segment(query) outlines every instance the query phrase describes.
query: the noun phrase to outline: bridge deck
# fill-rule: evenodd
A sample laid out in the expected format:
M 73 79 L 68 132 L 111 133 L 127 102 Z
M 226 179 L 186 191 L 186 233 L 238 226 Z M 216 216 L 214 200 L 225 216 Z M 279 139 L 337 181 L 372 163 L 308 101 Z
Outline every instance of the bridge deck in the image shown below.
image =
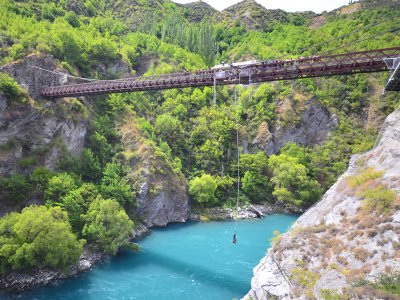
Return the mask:
M 117 80 L 111 80 L 97 81 L 89 83 L 60 86 L 47 87 L 43 89 L 42 96 L 51 98 L 64 97 L 72 97 L 90 95 L 155 90 L 189 87 L 210 86 L 214 85 L 214 78 L 217 85 L 243 84 L 295 79 L 328 76 L 341 75 L 358 73 L 379 72 L 389 70 L 384 59 L 400 57 L 400 46 L 395 48 L 381 49 L 369 51 L 353 52 L 336 55 L 324 56 L 315 56 L 293 60 L 272 60 L 239 67 L 231 66 L 222 67 L 218 69 L 208 69 L 191 72 L 186 72 L 143 77 L 135 77 Z

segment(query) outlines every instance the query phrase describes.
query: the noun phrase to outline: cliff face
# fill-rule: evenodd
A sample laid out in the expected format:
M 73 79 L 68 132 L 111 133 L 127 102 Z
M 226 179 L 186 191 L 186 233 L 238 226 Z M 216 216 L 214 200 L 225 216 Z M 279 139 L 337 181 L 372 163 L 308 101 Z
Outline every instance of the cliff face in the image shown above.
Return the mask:
M 54 71 L 59 67 L 51 56 L 41 56 L 31 55 L 21 61 L 5 66 L 3 70 L 13 77 L 21 86 L 27 90 L 31 98 L 26 103 L 15 103 L 8 101 L 4 95 L 0 95 L 0 142 L 2 146 L 0 160 L 0 175 L 5 175 L 17 171 L 23 171 L 21 165 L 17 163 L 26 156 L 36 155 L 48 169 L 54 168 L 58 155 L 61 146 L 65 146 L 69 153 L 73 155 L 79 154 L 82 148 L 86 132 L 87 118 L 83 104 L 77 100 L 43 100 L 40 96 L 40 91 L 43 86 L 64 84 L 65 78 L 34 68 L 38 67 Z
M 172 222 L 184 222 L 188 219 L 189 207 L 188 185 L 186 180 L 182 173 L 178 170 L 174 170 L 173 162 L 151 141 L 147 139 L 138 127 L 134 116 L 127 115 L 119 128 L 124 149 L 123 155 L 129 170 L 129 176 L 136 191 L 138 204 L 137 215 L 147 227 L 158 226 L 164 226 Z
M 294 142 L 301 145 L 311 145 L 320 144 L 328 139 L 332 131 L 336 129 L 338 125 L 338 120 L 336 116 L 330 113 L 328 109 L 319 102 L 310 100 L 306 103 L 302 112 L 297 115 L 300 121 L 286 126 L 278 125 L 270 130 L 267 123 L 263 123 L 260 125 L 258 135 L 253 141 L 253 145 L 264 151 L 269 155 L 278 153 L 281 148 L 288 142 Z
M 50 55 L 31 55 L 22 60 L 3 67 L 2 71 L 7 73 L 15 79 L 27 92 L 26 99 L 22 101 L 12 101 L 0 93 L 0 176 L 5 176 L 14 173 L 20 173 L 27 174 L 36 167 L 43 166 L 53 170 L 56 165 L 60 155 L 78 155 L 83 148 L 88 123 L 89 113 L 84 104 L 77 99 L 44 100 L 40 96 L 41 87 L 48 85 L 56 85 L 63 84 L 66 78 L 36 69 L 38 67 L 50 70 L 60 70 L 56 61 Z M 2 214 L 15 209 L 15 203 L 9 205 L 0 200 L 0 210 Z
M 282 299 L 302 299 L 313 298 L 322 299 L 327 292 L 344 298 L 351 294 L 373 297 L 379 294 L 367 294 L 363 291 L 351 288 L 351 284 L 360 279 L 375 281 L 379 274 L 387 274 L 400 269 L 400 151 L 400 110 L 388 116 L 381 131 L 378 144 L 370 151 L 352 157 L 349 168 L 327 192 L 321 201 L 301 216 L 295 223 L 289 232 L 276 239 L 273 247 L 255 269 L 252 281 L 252 289 L 244 299 L 268 299 L 272 296 Z

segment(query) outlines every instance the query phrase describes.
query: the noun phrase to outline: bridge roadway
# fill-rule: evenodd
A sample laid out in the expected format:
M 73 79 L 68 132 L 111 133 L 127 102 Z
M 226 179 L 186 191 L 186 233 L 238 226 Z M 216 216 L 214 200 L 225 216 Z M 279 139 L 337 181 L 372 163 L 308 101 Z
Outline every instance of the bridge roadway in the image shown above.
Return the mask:
M 381 49 L 324 56 L 314 56 L 305 58 L 281 60 L 270 60 L 261 63 L 257 62 L 247 65 L 235 66 L 227 65 L 217 68 L 200 70 L 191 72 L 185 72 L 151 76 L 134 77 L 115 80 L 101 80 L 88 83 L 46 87 L 42 91 L 42 96 L 48 98 L 71 97 L 104 94 L 168 89 L 177 88 L 222 85 L 243 84 L 295 79 L 360 73 L 379 72 L 388 70 L 385 59 L 400 58 L 400 47 L 393 48 Z

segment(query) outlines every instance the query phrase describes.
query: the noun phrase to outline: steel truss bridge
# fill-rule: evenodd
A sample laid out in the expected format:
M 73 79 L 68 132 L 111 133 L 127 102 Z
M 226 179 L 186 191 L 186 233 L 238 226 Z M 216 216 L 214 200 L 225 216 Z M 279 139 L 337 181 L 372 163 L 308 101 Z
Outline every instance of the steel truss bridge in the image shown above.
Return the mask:
M 400 47 L 390 48 L 323 56 L 314 56 L 296 59 L 273 60 L 243 64 L 224 65 L 212 68 L 190 72 L 185 72 L 151 76 L 132 77 L 116 80 L 101 80 L 88 83 L 46 87 L 42 91 L 42 96 L 48 98 L 71 97 L 116 93 L 157 90 L 192 87 L 244 84 L 317 77 L 376 72 L 391 70 L 392 74 L 386 90 L 400 91 Z

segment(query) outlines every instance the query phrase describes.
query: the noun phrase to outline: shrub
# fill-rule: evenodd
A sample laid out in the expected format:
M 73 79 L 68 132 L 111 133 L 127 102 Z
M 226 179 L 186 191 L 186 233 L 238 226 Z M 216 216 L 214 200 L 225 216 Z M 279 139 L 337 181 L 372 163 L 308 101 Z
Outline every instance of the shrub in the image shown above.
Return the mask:
M 19 160 L 18 163 L 22 168 L 28 168 L 34 166 L 37 162 L 37 158 L 34 156 L 27 156 L 29 157 L 25 157 Z
M 369 211 L 376 210 L 380 213 L 388 213 L 391 209 L 397 197 L 397 192 L 393 191 L 382 185 L 378 185 L 380 186 L 370 189 L 368 189 L 358 194 L 364 198 L 365 203 L 364 207 Z
M 278 230 L 274 230 L 273 233 L 273 238 L 272 236 L 271 241 L 272 247 L 278 246 L 281 241 L 282 241 L 283 237 L 283 236 Z
M 84 183 L 82 186 L 75 190 L 70 191 L 67 195 L 61 198 L 59 205 L 68 212 L 69 221 L 73 229 L 76 234 L 80 235 L 84 224 L 83 215 L 86 214 L 89 207 L 92 202 L 98 197 L 99 193 L 97 188 L 94 184 L 88 183 Z
M 19 44 L 14 44 L 10 49 L 9 55 L 15 60 L 22 58 L 25 54 L 25 49 L 23 45 Z
M 91 204 L 87 213 L 84 217 L 85 223 L 82 233 L 95 248 L 101 251 L 114 254 L 118 251 L 118 249 L 129 244 L 129 236 L 131 235 L 134 225 L 118 202 L 111 200 L 105 200 L 98 198 Z
M 367 296 L 372 299 L 398 299 L 400 292 L 400 272 L 394 273 L 384 273 L 380 274 L 375 282 L 372 282 L 364 279 L 356 281 L 354 285 L 356 287 L 355 291 L 358 296 Z
M 19 86 L 17 82 L 11 77 L 7 74 L 3 73 L 0 73 L 0 92 L 3 92 L 6 97 L 10 100 L 18 100 L 20 99 L 22 94 Z
M 313 295 L 313 289 L 315 285 L 319 278 L 319 275 L 309 270 L 305 270 L 301 268 L 295 268 L 291 270 L 291 274 L 290 278 L 298 284 L 303 288 L 306 289 L 307 293 L 306 291 L 307 296 Z
M 363 262 L 365 262 L 369 256 L 369 252 L 366 249 L 362 248 L 356 248 L 353 250 L 355 258 Z
M 350 176 L 346 179 L 351 188 L 356 188 L 362 185 L 368 181 L 378 179 L 382 177 L 383 173 L 384 172 L 378 171 L 371 167 L 364 170 L 358 175 Z

